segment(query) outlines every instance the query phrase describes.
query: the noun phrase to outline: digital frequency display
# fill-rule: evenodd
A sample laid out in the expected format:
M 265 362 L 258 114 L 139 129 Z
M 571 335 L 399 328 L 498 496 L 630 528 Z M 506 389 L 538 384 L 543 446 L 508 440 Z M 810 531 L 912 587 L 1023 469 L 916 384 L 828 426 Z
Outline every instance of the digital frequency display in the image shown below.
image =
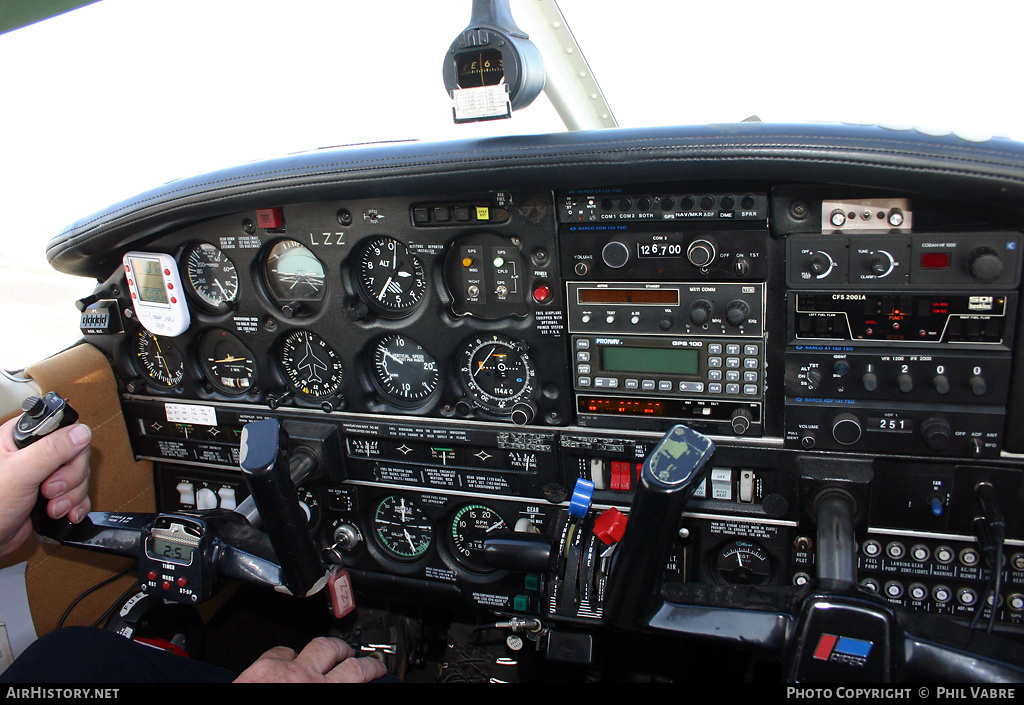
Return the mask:
M 601 350 L 602 362 L 601 370 L 611 372 L 629 372 L 659 374 L 696 375 L 699 370 L 699 351 L 695 349 L 684 349 L 614 346 L 603 346 Z
M 579 304 L 625 304 L 648 305 L 679 306 L 679 291 L 675 289 L 623 289 L 581 288 L 577 292 Z

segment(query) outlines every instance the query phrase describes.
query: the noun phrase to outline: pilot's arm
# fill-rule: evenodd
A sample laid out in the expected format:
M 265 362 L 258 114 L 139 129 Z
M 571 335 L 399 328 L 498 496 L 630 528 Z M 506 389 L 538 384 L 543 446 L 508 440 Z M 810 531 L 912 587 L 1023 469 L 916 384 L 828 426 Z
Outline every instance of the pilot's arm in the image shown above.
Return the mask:
M 30 513 L 35 505 L 40 491 L 47 500 L 47 514 L 54 519 L 66 517 L 74 523 L 80 522 L 88 513 L 91 507 L 88 491 L 91 430 L 88 426 L 77 423 L 50 433 L 31 445 L 19 450 L 14 441 L 14 429 L 17 422 L 16 417 L 0 427 L 0 557 L 18 550 L 31 533 Z

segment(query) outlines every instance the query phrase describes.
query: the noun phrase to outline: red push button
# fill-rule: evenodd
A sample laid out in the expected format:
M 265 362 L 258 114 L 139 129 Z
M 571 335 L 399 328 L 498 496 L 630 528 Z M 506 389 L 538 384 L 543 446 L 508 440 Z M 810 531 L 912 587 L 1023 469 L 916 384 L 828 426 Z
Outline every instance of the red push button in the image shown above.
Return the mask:
M 551 294 L 551 289 L 545 285 L 538 285 L 533 292 L 533 297 L 536 302 L 542 303 L 548 300 Z
M 256 218 L 259 227 L 266 230 L 275 230 L 281 228 L 284 222 L 282 208 L 269 208 L 267 209 L 258 209 L 256 212 Z
M 188 579 L 184 577 L 180 577 L 176 579 L 176 584 L 180 587 L 185 587 L 188 583 Z

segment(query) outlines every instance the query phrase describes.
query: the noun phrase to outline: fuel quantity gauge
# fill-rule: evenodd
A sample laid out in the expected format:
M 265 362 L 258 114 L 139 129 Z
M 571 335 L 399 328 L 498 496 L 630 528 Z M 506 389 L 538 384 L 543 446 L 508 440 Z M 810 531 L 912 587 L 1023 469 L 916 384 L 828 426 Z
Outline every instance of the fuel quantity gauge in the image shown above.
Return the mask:
M 390 558 L 402 561 L 413 561 L 425 555 L 433 542 L 433 527 L 429 519 L 421 508 L 412 501 L 397 495 L 389 495 L 379 502 L 373 512 L 373 533 L 379 544 Z

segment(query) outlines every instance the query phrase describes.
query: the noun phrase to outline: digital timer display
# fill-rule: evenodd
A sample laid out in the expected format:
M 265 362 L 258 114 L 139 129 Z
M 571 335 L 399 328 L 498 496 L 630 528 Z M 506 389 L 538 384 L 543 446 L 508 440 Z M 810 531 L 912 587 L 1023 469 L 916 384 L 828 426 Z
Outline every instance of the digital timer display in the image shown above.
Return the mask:
M 194 547 L 184 543 L 164 539 L 153 536 L 150 541 L 149 552 L 153 557 L 168 561 L 187 565 L 192 563 L 194 552 Z
M 167 304 L 168 302 L 163 272 L 159 261 L 155 260 L 136 258 L 129 258 L 135 279 L 139 296 L 143 302 Z

